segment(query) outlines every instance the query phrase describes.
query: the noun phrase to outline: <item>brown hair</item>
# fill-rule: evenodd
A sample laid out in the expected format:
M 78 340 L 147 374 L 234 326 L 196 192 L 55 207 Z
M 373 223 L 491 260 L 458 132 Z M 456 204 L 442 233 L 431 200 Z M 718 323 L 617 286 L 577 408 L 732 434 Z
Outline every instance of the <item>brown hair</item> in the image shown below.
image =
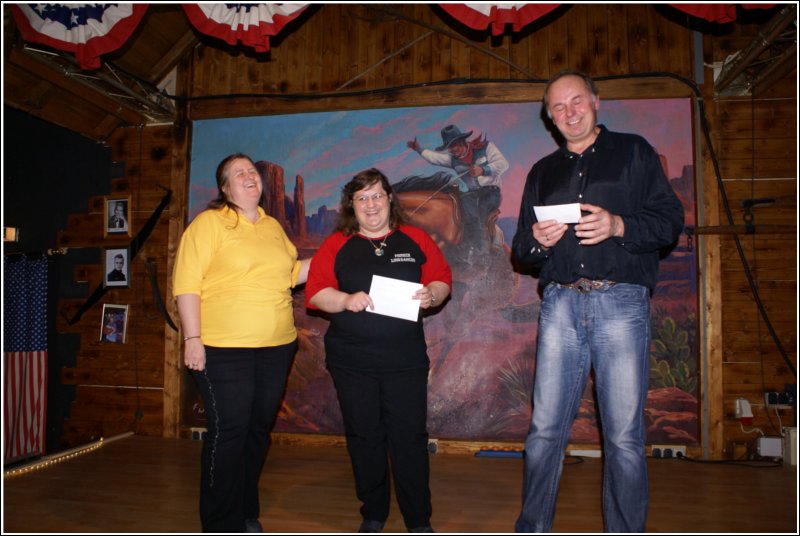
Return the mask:
M 405 220 L 398 201 L 393 194 L 393 190 L 386 176 L 374 167 L 360 172 L 353 177 L 343 188 L 340 202 L 339 219 L 336 230 L 351 236 L 359 231 L 359 225 L 353 207 L 353 198 L 356 192 L 380 183 L 389 198 L 390 205 L 389 210 L 389 225 L 391 230 L 397 229 Z
M 241 208 L 228 198 L 223 189 L 228 183 L 229 178 L 228 171 L 229 166 L 234 160 L 241 159 L 246 159 L 255 167 L 254 161 L 248 155 L 241 153 L 234 153 L 224 158 L 219 164 L 216 170 L 216 182 L 218 190 L 218 194 L 216 198 L 212 200 L 208 203 L 207 208 L 212 209 L 217 209 L 226 206 L 238 214 L 238 209 Z M 262 190 L 262 199 L 259 200 L 259 204 L 262 204 L 264 193 Z
M 210 201 L 207 206 L 207 209 L 219 209 L 226 206 L 236 214 L 237 220 L 233 227 L 235 228 L 238 224 L 239 212 L 240 207 L 230 200 L 223 189 L 228 183 L 229 179 L 228 168 L 233 161 L 239 159 L 246 159 L 255 167 L 254 161 L 247 155 L 243 153 L 234 153 L 224 158 L 218 165 L 216 171 L 216 182 L 218 190 L 218 194 L 216 198 Z M 263 190 L 259 201 L 259 205 L 263 204 L 265 194 Z

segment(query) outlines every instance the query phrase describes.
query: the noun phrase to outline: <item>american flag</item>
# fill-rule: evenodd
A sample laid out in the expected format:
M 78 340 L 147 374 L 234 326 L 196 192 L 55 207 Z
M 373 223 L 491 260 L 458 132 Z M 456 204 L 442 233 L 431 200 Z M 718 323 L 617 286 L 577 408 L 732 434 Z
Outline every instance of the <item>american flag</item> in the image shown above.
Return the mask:
M 125 43 L 139 23 L 147 8 L 147 4 L 122 3 L 118 4 L 105 3 L 89 4 L 39 4 L 15 4 L 10 6 L 14 18 L 23 38 L 27 41 L 38 43 L 57 49 L 74 53 L 82 69 L 96 69 L 100 67 L 100 56 L 118 49 Z
M 44 257 L 36 259 L 4 257 L 3 308 L 3 320 L 4 384 L 3 388 L 4 452 L 4 463 L 45 453 L 45 430 L 47 383 L 47 330 L 46 307 L 48 261 Z

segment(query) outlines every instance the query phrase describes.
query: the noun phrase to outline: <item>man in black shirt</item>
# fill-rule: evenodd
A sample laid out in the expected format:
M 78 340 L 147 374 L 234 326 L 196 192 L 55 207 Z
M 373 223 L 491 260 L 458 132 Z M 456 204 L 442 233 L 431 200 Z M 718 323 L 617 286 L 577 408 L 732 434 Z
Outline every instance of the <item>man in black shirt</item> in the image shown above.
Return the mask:
M 610 532 L 644 532 L 648 502 L 644 410 L 648 390 L 650 333 L 650 295 L 656 283 L 660 250 L 675 243 L 683 227 L 683 208 L 663 172 L 658 155 L 642 136 L 609 131 L 596 120 L 600 102 L 595 83 L 583 73 L 568 69 L 555 75 L 545 87 L 544 105 L 548 115 L 565 140 L 565 145 L 536 163 L 528 174 L 512 249 L 517 261 L 539 267 L 542 290 L 531 428 L 525 443 L 525 468 L 522 510 L 515 527 L 518 532 L 551 532 L 564 453 L 589 373 L 593 367 L 605 458 L 603 496 L 604 528 Z M 537 221 L 533 207 L 579 203 L 582 216 L 576 225 L 553 220 Z
M 107 281 L 119 282 L 120 281 L 126 281 L 126 277 L 124 271 L 124 264 L 125 260 L 123 254 L 116 254 L 113 260 L 114 264 L 114 269 L 110 271 L 107 275 Z

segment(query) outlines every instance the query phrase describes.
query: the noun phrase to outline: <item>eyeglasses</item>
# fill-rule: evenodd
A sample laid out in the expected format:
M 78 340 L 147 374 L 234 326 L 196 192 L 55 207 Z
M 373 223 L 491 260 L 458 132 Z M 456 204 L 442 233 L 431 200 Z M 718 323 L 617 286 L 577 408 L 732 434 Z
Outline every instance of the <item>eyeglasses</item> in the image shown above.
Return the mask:
M 388 196 L 382 193 L 376 193 L 369 195 L 362 195 L 354 197 L 353 200 L 355 203 L 364 204 L 368 203 L 371 200 L 377 202 L 381 201 Z

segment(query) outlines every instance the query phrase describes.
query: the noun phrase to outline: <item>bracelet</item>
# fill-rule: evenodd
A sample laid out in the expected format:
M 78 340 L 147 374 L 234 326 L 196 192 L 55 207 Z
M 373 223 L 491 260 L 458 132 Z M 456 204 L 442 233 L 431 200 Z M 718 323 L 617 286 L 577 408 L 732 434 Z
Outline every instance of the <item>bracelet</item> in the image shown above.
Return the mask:
M 200 338 L 200 336 L 192 336 L 190 337 L 184 337 L 184 342 L 189 340 L 191 339 Z

